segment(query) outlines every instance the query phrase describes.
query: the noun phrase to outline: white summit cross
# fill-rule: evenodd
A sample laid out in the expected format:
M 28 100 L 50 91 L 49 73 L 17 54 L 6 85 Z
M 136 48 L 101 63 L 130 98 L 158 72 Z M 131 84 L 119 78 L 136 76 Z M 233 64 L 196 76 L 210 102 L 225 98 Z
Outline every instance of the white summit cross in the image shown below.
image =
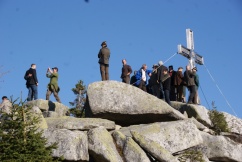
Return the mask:
M 180 44 L 178 46 L 178 53 L 185 57 L 189 59 L 189 61 L 191 68 L 195 67 L 195 63 L 200 64 L 198 65 L 203 65 L 204 63 L 203 57 L 195 52 L 194 49 L 194 48 L 193 31 L 190 29 L 186 29 L 186 35 L 187 43 L 187 47 L 185 47 Z

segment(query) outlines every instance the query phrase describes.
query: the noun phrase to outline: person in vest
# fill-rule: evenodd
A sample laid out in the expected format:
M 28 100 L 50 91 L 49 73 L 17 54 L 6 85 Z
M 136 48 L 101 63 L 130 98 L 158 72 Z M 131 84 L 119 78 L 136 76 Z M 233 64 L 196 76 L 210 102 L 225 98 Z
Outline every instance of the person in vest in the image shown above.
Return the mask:
M 132 69 L 130 65 L 128 65 L 126 59 L 123 59 L 122 62 L 123 66 L 122 69 L 121 78 L 123 83 L 131 84 L 130 83 L 130 74 L 132 73 Z
M 137 87 L 138 87 L 144 91 L 147 92 L 146 86 L 148 83 L 148 77 L 151 76 L 151 72 L 152 72 L 151 70 L 147 70 L 147 65 L 145 64 L 143 64 L 139 71 L 136 73 L 136 81 L 137 79 L 136 83 Z
M 58 80 L 59 76 L 58 73 L 58 69 L 59 68 L 55 67 L 53 69 L 52 67 L 52 71 L 49 67 L 47 70 L 46 77 L 51 79 L 50 80 L 50 81 L 48 85 L 47 86 L 46 100 L 49 100 L 50 95 L 53 93 L 55 98 L 57 102 L 61 103 L 60 99 L 58 95 L 59 90 L 60 92 L 60 87 L 58 85 Z
M 107 47 L 107 45 L 106 41 L 105 41 L 101 43 L 102 48 L 100 50 L 98 54 L 99 62 L 100 66 L 100 70 L 102 81 L 109 80 L 109 65 L 110 51 Z
M 38 82 L 36 70 L 36 64 L 31 64 L 31 65 L 30 69 L 26 71 L 24 78 L 26 81 L 26 86 L 28 90 L 28 94 L 27 101 L 30 101 L 34 99 L 34 100 L 38 99 Z

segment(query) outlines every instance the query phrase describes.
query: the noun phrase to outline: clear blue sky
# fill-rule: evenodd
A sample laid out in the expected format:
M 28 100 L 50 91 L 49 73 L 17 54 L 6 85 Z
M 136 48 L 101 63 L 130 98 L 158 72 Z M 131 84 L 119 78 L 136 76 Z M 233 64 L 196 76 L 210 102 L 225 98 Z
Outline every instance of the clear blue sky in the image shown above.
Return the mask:
M 24 74 L 33 62 L 37 65 L 37 74 L 39 81 L 39 99 L 45 99 L 46 89 L 49 80 L 45 75 L 47 68 L 57 66 L 59 70 L 59 84 L 61 88 L 59 95 L 63 103 L 69 107 L 69 101 L 73 101 L 75 96 L 71 90 L 80 78 L 86 85 L 101 80 L 97 55 L 102 41 L 106 40 L 111 51 L 110 66 L 110 80 L 121 81 L 120 74 L 122 66 L 121 61 L 125 57 L 134 70 L 138 70 L 145 62 L 149 69 L 160 60 L 165 61 L 176 52 L 178 43 L 186 46 L 186 29 L 190 28 L 194 31 L 195 51 L 204 57 L 205 64 L 232 108 L 231 109 L 217 88 L 204 66 L 197 65 L 202 89 L 210 106 L 213 100 L 218 110 L 227 112 L 234 115 L 233 108 L 238 117 L 242 118 L 241 94 L 242 90 L 240 83 L 242 83 L 241 67 L 242 55 L 242 0 L 153 0 L 141 0 L 137 1 L 123 0 L 91 0 L 87 1 L 81 0 L 0 0 L 0 41 L 1 71 L 11 71 L 0 79 L 0 95 L 20 97 L 21 91 L 25 99 L 27 95 L 27 90 L 25 86 Z M 188 64 L 187 58 L 177 55 L 164 64 L 168 66 L 173 65 L 175 70 L 180 66 L 184 67 Z M 199 88 L 202 104 L 208 108 L 205 98 Z M 53 95 L 50 100 L 55 101 Z

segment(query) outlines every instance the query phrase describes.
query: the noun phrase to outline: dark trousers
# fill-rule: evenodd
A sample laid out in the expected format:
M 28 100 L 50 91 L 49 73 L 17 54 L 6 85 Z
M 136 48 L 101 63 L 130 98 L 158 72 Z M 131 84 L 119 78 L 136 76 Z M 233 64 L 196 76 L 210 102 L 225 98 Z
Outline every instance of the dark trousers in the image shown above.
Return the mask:
M 109 65 L 107 64 L 100 64 L 100 70 L 102 81 L 107 80 L 109 80 Z
M 34 99 L 34 100 L 38 99 L 38 90 L 37 85 L 27 85 L 28 91 L 28 96 L 27 101 L 30 101 Z
M 170 91 L 168 90 L 164 90 L 165 101 L 170 105 L 171 105 L 170 100 Z
M 160 99 L 164 99 L 164 96 L 163 85 L 161 81 L 159 87 L 160 85 Z
M 146 92 L 147 92 L 146 88 L 146 84 L 145 81 L 141 80 L 139 86 L 139 88 Z
M 158 84 L 157 85 L 153 85 L 151 88 L 152 92 L 152 94 L 158 98 L 160 98 L 160 88 Z
M 177 101 L 182 102 L 183 98 L 183 85 L 178 85 L 177 88 Z
M 176 87 L 172 85 L 171 85 L 170 89 L 171 87 L 170 92 L 170 100 L 172 101 L 176 101 L 176 97 L 177 99 L 176 94 Z
M 130 84 L 130 78 L 131 77 L 127 76 L 123 78 L 122 77 L 122 82 L 125 83 Z
M 61 103 L 60 99 L 57 92 L 56 93 L 55 89 L 48 88 L 47 91 L 46 96 L 46 100 L 49 100 L 50 95 L 53 93 L 55 98 L 57 102 Z
M 188 86 L 189 92 L 190 92 L 189 96 L 188 103 L 193 103 L 193 99 L 195 95 L 196 91 L 196 89 L 195 85 L 191 86 Z

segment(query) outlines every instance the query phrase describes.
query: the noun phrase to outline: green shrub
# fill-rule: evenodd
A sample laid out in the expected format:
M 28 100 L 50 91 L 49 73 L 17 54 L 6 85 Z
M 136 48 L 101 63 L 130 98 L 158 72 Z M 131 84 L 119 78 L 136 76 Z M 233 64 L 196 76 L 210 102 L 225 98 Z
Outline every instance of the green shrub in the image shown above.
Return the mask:
M 212 129 L 214 130 L 217 135 L 218 135 L 222 132 L 230 132 L 229 127 L 228 129 L 228 125 L 225 119 L 224 114 L 218 111 L 217 110 L 215 106 L 214 107 L 214 102 L 212 104 L 213 106 L 212 110 L 209 111 L 209 116 L 211 121 L 213 125 Z
M 52 154 L 52 150 L 57 147 L 57 143 L 47 146 L 47 139 L 42 136 L 43 131 L 38 128 L 38 123 L 40 122 L 40 118 L 32 113 L 31 112 L 32 107 L 27 106 L 20 102 L 19 104 L 13 104 L 18 100 L 14 100 L 12 106 L 12 110 L 11 114 L 2 114 L 0 128 L 0 161 L 7 162 L 7 161 L 12 162 L 20 161 L 23 162 L 44 162 L 59 161 L 53 159 Z

